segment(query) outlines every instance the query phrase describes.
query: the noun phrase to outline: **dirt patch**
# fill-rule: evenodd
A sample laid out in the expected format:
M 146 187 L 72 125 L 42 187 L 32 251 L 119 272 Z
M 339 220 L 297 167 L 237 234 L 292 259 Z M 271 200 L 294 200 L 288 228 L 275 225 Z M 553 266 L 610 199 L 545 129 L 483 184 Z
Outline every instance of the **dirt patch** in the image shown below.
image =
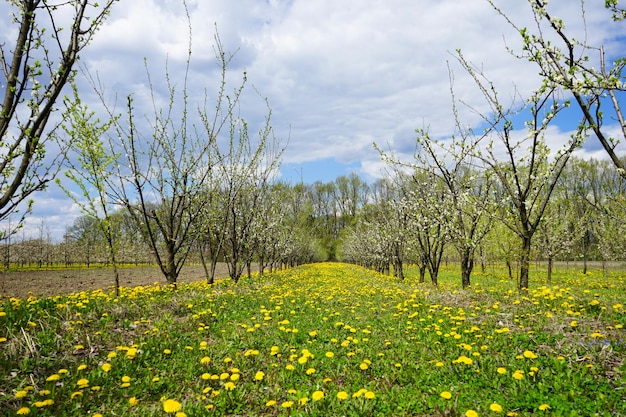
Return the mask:
M 30 296 L 45 297 L 99 289 L 108 289 L 114 285 L 112 269 L 108 268 L 92 268 L 76 270 L 71 269 L 11 272 L 0 273 L 0 298 L 10 297 L 25 298 Z M 156 265 L 155 267 L 147 267 L 125 268 L 120 269 L 120 285 L 124 287 L 132 287 L 142 285 L 150 285 L 156 282 L 165 283 L 165 279 Z M 182 270 L 178 280 L 182 282 L 200 281 L 206 279 L 202 266 L 186 266 Z M 227 264 L 218 264 L 216 272 L 216 279 L 228 276 Z

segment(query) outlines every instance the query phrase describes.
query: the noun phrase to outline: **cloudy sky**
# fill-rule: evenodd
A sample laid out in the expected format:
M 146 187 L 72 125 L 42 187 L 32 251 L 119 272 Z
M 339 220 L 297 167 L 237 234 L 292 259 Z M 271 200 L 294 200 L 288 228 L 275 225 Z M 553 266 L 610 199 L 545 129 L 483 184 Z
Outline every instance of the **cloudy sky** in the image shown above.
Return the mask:
M 428 127 L 434 137 L 444 138 L 453 132 L 449 67 L 453 73 L 455 95 L 477 109 L 487 110 L 476 87 L 455 59 L 455 51 L 460 48 L 466 57 L 484 70 L 504 97 L 511 97 L 516 89 L 524 97 L 539 85 L 535 66 L 512 57 L 506 50 L 506 46 L 519 51 L 519 40 L 514 31 L 484 0 L 188 0 L 192 34 L 190 86 L 200 99 L 204 91 L 214 91 L 218 73 L 213 49 L 216 27 L 226 51 L 238 51 L 231 65 L 231 77 L 235 82 L 245 70 L 250 84 L 268 99 L 273 112 L 272 123 L 276 135 L 287 147 L 282 159 L 282 177 L 292 181 L 329 181 L 354 171 L 369 181 L 381 176 L 382 163 L 373 142 L 402 156 L 410 157 L 414 150 L 416 128 Z M 180 83 L 188 48 L 189 31 L 185 10 L 180 0 L 135 0 L 117 2 L 106 24 L 82 56 L 81 66 L 96 75 L 109 94 L 147 96 L 148 88 L 144 58 L 154 79 L 159 79 L 167 60 L 171 78 Z M 553 15 L 561 17 L 575 37 L 597 44 L 606 42 L 609 51 L 623 49 L 619 41 L 624 25 L 613 25 L 601 1 L 586 1 L 586 32 L 578 2 L 571 0 L 551 0 Z M 56 237 L 79 212 L 60 191 L 51 189 L 37 198 L 32 226 L 42 223 L 37 216 L 47 216 L 47 225 Z M 496 0 L 511 18 L 522 26 L 531 25 L 529 5 L 526 1 Z M 247 97 L 241 110 L 253 125 L 263 119 L 264 102 L 254 93 Z M 554 144 L 561 143 L 575 125 L 564 122 L 552 130 Z M 474 125 L 479 121 L 474 113 L 461 106 L 460 115 L 464 124 Z M 596 144 L 590 142 L 582 152 L 588 155 L 602 156 Z M 91 92 L 85 87 L 82 91 L 88 102 Z

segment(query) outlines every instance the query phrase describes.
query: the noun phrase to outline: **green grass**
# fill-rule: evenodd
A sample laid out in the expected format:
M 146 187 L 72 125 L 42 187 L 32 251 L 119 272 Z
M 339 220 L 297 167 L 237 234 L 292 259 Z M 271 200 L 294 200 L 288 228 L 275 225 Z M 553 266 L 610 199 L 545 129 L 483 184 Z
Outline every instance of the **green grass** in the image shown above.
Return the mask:
M 351 265 L 326 263 L 306 266 L 234 284 L 226 279 L 211 287 L 203 283 L 182 284 L 177 290 L 156 286 L 125 289 L 116 301 L 111 294 L 99 291 L 42 299 L 6 299 L 0 307 L 0 409 L 14 415 L 28 411 L 30 416 L 183 416 L 226 415 L 401 416 L 550 415 L 559 416 L 626 415 L 626 340 L 624 328 L 626 321 L 624 277 L 614 274 L 607 279 L 603 274 L 556 273 L 551 287 L 536 281 L 528 294 L 519 294 L 503 273 L 474 277 L 471 289 L 461 291 L 458 270 L 443 268 L 440 289 L 417 283 L 413 269 L 403 283 Z

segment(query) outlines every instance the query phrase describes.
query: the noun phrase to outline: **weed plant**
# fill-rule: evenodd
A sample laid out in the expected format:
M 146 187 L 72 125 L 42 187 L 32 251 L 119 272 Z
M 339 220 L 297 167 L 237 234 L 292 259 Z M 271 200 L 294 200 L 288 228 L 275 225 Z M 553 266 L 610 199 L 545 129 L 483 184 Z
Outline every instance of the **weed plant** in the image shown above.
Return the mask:
M 352 265 L 328 263 L 303 266 L 260 278 L 244 279 L 236 285 L 226 279 L 212 286 L 202 283 L 181 284 L 176 290 L 160 285 L 123 289 L 116 300 L 112 292 L 96 291 L 39 299 L 5 299 L 0 306 L 0 411 L 4 415 L 56 416 L 200 416 L 211 415 L 286 416 L 605 416 L 626 415 L 626 384 L 625 290 L 624 277 L 574 273 L 555 275 L 552 286 L 538 284 L 527 293 L 520 294 L 504 275 L 475 276 L 471 289 L 459 290 L 459 271 L 444 268 L 438 288 L 419 283 L 411 271 L 403 282 Z

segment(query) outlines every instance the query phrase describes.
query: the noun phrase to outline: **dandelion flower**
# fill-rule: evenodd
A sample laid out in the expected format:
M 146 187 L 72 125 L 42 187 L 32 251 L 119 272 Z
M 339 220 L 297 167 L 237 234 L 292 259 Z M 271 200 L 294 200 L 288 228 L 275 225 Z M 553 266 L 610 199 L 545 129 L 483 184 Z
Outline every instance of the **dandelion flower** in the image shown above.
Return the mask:
M 273 406 L 277 403 L 276 402 L 275 400 L 270 400 L 266 402 L 266 406 L 269 407 Z
M 281 404 L 281 407 L 285 408 L 289 408 L 293 406 L 293 401 L 286 401 Z
M 187 417 L 186 413 L 185 413 L 181 411 L 177 412 L 176 411 L 175 417 Z
M 258 371 L 257 373 L 256 371 L 255 377 L 254 375 L 255 380 L 259 381 L 263 380 L 264 376 L 265 376 L 264 372 L 260 371 Z
M 537 355 L 531 351 L 527 350 L 526 349 L 523 353 L 523 355 L 525 358 L 532 359 L 536 359 L 537 357 Z
M 171 399 L 166 399 L 163 404 L 163 408 L 166 413 L 174 413 L 180 410 L 181 408 L 181 403 L 175 400 Z
M 52 381 L 56 381 L 60 379 L 60 375 L 58 374 L 52 374 L 45 380 L 50 382 Z
M 503 410 L 502 406 L 496 403 L 492 403 L 489 408 L 490 408 L 491 411 L 496 412 L 502 412 Z
M 543 411 L 547 410 L 551 408 L 550 405 L 546 404 L 542 404 L 539 406 L 539 410 Z
M 229 391 L 230 391 L 234 390 L 236 386 L 235 385 L 234 383 L 229 381 L 224 384 L 224 388 Z
M 364 397 L 367 399 L 374 399 L 375 397 L 375 393 L 371 391 L 367 391 L 366 393 L 365 391 Z
M 131 397 L 128 401 L 130 406 L 135 406 L 138 402 L 137 398 L 133 396 L 134 397 Z
M 309 368 L 306 370 L 306 374 L 309 375 L 311 375 L 317 371 L 313 368 Z
M 440 393 L 440 396 L 445 399 L 449 399 L 453 396 L 452 395 L 449 391 L 444 391 Z
M 465 416 L 468 417 L 478 417 L 478 413 L 476 411 L 472 410 L 468 410 L 465 412 Z
M 30 408 L 26 407 L 21 407 L 21 408 L 17 410 L 17 414 L 20 415 L 26 415 L 30 413 Z
M 104 363 L 101 367 L 104 372 L 109 372 L 111 368 L 111 364 L 109 363 Z
M 497 369 L 497 373 L 503 375 L 507 373 L 507 372 L 506 368 L 502 367 L 498 367 Z
M 341 391 L 337 393 L 337 398 L 340 400 L 345 400 L 349 398 L 349 397 L 348 393 L 344 391 Z
M 315 402 L 316 401 L 322 400 L 324 397 L 324 392 L 322 391 L 315 391 L 314 393 L 313 391 L 312 398 Z

